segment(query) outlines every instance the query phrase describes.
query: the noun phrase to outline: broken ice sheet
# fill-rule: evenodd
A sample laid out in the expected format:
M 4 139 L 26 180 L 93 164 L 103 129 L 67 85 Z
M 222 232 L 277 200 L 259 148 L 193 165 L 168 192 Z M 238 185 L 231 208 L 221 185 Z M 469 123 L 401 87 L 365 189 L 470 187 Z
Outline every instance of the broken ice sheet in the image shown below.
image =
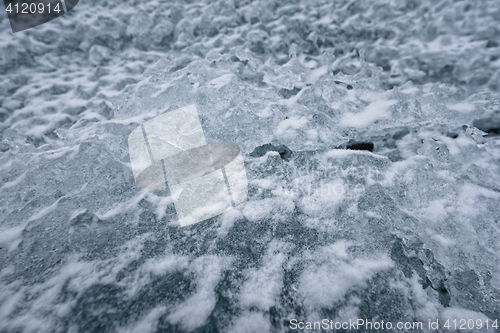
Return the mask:
M 67 16 L 11 39 L 2 28 L 0 43 L 10 52 L 0 52 L 0 204 L 0 331 L 84 332 L 89 331 L 156 331 L 286 332 L 288 320 L 375 318 L 394 321 L 465 318 L 499 318 L 500 283 L 498 237 L 500 153 L 496 122 L 499 72 L 497 23 L 498 1 L 390 2 L 351 2 L 286 3 L 269 1 L 234 4 L 223 1 L 122 3 L 106 2 L 81 4 Z M 125 138 L 139 125 L 161 114 L 194 103 L 199 107 L 200 121 L 208 141 L 229 141 L 241 147 L 249 180 L 249 199 L 233 210 L 184 230 L 179 228 L 171 193 L 166 190 L 142 190 L 135 187 Z

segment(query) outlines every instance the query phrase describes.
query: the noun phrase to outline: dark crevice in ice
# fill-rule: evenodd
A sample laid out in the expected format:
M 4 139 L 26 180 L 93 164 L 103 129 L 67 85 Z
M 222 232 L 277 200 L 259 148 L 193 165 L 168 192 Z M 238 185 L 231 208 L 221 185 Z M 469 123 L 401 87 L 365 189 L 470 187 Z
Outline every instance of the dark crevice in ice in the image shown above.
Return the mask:
M 439 286 L 436 288 L 432 288 L 438 292 L 439 300 L 441 304 L 445 307 L 449 307 L 450 306 L 451 296 L 448 290 L 445 285 L 443 280 L 441 280 Z
M 341 84 L 345 85 L 348 90 L 352 90 L 353 88 L 354 87 L 350 84 L 348 84 L 344 82 L 335 80 L 334 83 L 337 84 Z
M 296 95 L 302 90 L 296 87 L 292 89 L 286 89 L 284 88 L 279 90 L 279 95 L 286 99 L 288 99 Z
M 374 148 L 374 144 L 370 142 L 352 142 L 347 144 L 346 149 L 351 150 L 361 150 L 373 152 Z
M 251 158 L 252 157 L 260 157 L 264 156 L 267 152 L 272 151 L 278 152 L 281 158 L 285 160 L 285 161 L 289 161 L 292 156 L 292 152 L 289 148 L 284 145 L 281 145 L 275 146 L 271 144 L 266 144 L 255 148 L 252 153 L 250 153 Z
M 484 118 L 477 119 L 473 121 L 473 125 L 480 130 L 489 134 L 496 134 L 496 135 L 500 134 L 500 118 L 497 114 L 496 118 L 495 116 Z

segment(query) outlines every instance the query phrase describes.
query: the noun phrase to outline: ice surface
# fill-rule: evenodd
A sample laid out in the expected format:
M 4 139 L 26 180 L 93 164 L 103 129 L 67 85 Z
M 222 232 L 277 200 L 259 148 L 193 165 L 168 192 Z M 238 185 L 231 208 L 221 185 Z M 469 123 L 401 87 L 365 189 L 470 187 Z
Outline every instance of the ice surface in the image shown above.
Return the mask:
M 451 319 L 500 319 L 500 164 L 499 133 L 500 94 L 500 5 L 498 1 L 246 1 L 94 1 L 82 2 L 68 14 L 43 26 L 12 35 L 6 15 L 0 17 L 0 332 L 287 332 L 289 320 L 344 320 L 359 318 L 390 321 L 421 321 Z M 230 142 L 240 146 L 248 180 L 248 198 L 234 209 L 196 225 L 180 228 L 170 189 L 146 190 L 135 185 L 127 137 L 149 119 L 194 103 L 207 141 Z

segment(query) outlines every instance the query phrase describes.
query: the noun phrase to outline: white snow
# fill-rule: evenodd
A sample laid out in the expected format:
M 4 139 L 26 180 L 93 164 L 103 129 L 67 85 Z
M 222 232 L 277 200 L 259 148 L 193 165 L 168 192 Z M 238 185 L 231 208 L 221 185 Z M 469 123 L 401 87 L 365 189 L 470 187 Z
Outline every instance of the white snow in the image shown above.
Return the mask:
M 350 258 L 346 252 L 346 248 L 350 247 L 348 242 L 343 241 L 339 241 L 332 245 L 323 247 L 311 254 L 311 262 L 300 276 L 300 293 L 304 298 L 304 303 L 311 309 L 319 309 L 323 307 L 332 307 L 338 302 L 342 301 L 347 292 L 352 288 L 367 286 L 368 281 L 378 273 L 393 267 L 393 263 L 390 259 L 385 257 L 371 258 L 358 258 L 354 259 Z
M 473 112 L 476 108 L 474 104 L 467 102 L 458 102 L 460 103 L 448 104 L 446 105 L 448 109 L 454 111 L 462 113 L 468 113 Z
M 331 313 L 339 321 L 367 314 L 403 320 L 481 319 L 500 313 L 500 228 L 497 221 L 500 214 L 500 141 L 494 133 L 487 134 L 474 127 L 475 120 L 495 121 L 500 105 L 498 99 L 500 69 L 497 0 L 417 1 L 410 6 L 397 1 L 298 1 L 266 0 L 244 1 L 139 1 L 87 0 L 62 17 L 28 31 L 12 34 L 6 13 L 0 15 L 0 332 L 154 332 L 162 330 L 240 332 L 286 331 L 286 320 L 298 316 L 310 321 Z M 159 115 L 196 103 L 206 140 L 230 142 L 240 146 L 249 183 L 246 201 L 197 225 L 180 228 L 174 204 L 176 190 L 141 190 L 134 182 L 127 138 L 134 129 Z M 253 158 L 252 151 L 267 143 L 287 146 L 293 154 L 284 160 L 277 151 Z M 374 152 L 342 149 L 350 141 L 374 143 Z M 450 304 L 436 290 L 442 280 L 449 292 Z M 422 274 L 434 284 L 424 290 Z M 403 253 L 394 243 L 406 244 Z
M 356 113 L 349 112 L 344 114 L 340 122 L 340 125 L 346 127 L 351 127 L 360 128 L 367 127 L 373 123 L 378 120 L 390 119 L 391 115 L 390 107 L 396 104 L 398 102 L 395 100 L 378 100 L 370 103 L 363 111 Z

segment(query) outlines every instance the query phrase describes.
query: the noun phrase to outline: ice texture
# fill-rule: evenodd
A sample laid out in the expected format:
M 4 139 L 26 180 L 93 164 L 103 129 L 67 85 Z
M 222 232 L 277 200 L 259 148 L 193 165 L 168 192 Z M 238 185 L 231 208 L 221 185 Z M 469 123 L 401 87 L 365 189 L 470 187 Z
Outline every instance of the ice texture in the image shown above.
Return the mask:
M 0 17 L 0 332 L 288 332 L 292 318 L 300 321 L 365 319 L 397 322 L 457 319 L 500 319 L 500 121 L 500 4 L 497 0 L 387 1 L 293 1 L 271 0 L 243 1 L 134 1 L 88 0 L 55 21 L 12 35 L 6 14 Z M 246 201 L 219 216 L 181 229 L 170 190 L 137 188 L 129 157 L 128 136 L 139 126 L 153 117 L 195 103 L 207 142 L 232 142 L 241 148 L 249 187 Z

